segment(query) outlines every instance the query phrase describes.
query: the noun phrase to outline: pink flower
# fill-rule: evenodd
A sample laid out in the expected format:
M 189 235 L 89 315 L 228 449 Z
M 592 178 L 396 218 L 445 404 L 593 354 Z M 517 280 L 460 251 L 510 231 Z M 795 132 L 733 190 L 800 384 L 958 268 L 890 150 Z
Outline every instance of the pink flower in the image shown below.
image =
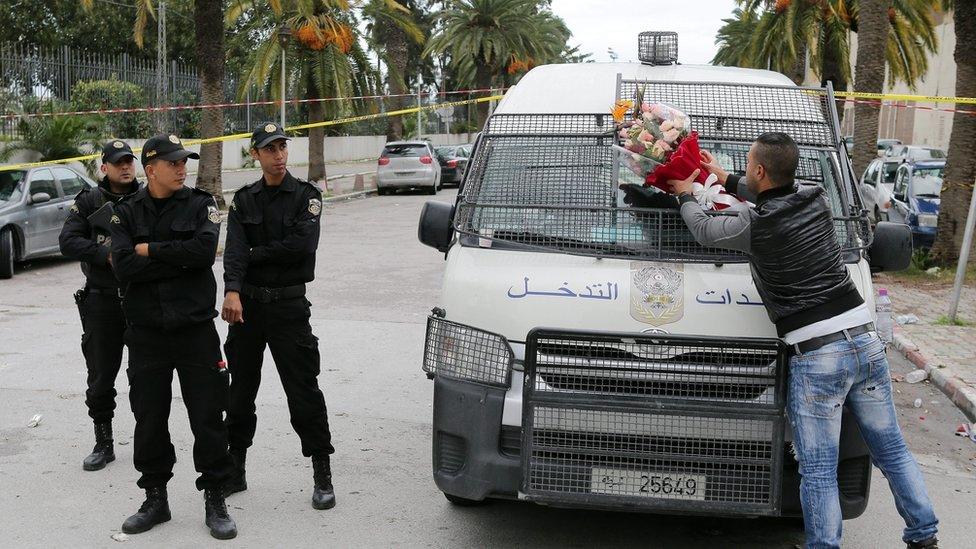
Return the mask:
M 663 139 L 668 143 L 674 143 L 680 136 L 680 130 L 672 128 L 664 132 Z
M 626 128 L 622 128 L 618 133 L 619 137 L 622 139 L 626 139 L 629 137 L 629 133 L 627 129 Z
M 647 149 L 646 146 L 639 142 L 632 141 L 628 141 L 625 148 L 635 153 L 640 154 L 644 153 Z
M 671 146 L 666 142 L 663 140 L 658 139 L 654 144 L 654 148 L 659 148 L 666 152 L 669 152 L 673 150 Z
M 666 132 L 671 129 L 674 128 L 674 124 L 670 121 L 666 120 L 660 126 L 660 130 L 661 128 L 662 132 Z
M 651 110 L 651 106 L 647 103 L 642 103 L 641 106 L 641 111 L 645 113 L 650 112 Z
M 645 142 L 653 142 L 655 139 L 651 133 L 646 130 L 642 130 L 638 136 L 638 140 Z
M 661 119 L 665 119 L 667 114 L 666 106 L 659 104 L 655 104 L 651 106 L 650 111 L 652 115 L 657 117 Z

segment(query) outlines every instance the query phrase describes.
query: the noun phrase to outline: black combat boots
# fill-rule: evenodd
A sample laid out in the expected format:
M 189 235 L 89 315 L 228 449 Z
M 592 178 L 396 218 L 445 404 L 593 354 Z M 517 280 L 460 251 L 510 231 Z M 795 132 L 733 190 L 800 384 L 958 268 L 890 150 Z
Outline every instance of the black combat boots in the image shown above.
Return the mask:
M 322 458 L 312 458 L 314 485 L 314 489 L 312 499 L 312 504 L 314 509 L 323 510 L 333 508 L 336 504 L 331 474 L 330 460 L 328 456 Z
M 102 469 L 109 463 L 115 460 L 112 427 L 111 421 L 103 423 L 98 423 L 94 424 L 95 440 L 96 442 L 91 454 L 86 457 L 83 462 L 83 469 L 86 471 L 94 471 Z
M 225 497 L 235 493 L 247 490 L 246 474 L 245 469 L 246 453 L 246 449 L 241 449 L 230 447 L 229 452 L 235 466 L 235 475 L 223 485 L 223 493 Z
M 907 542 L 907 549 L 938 549 L 938 541 L 937 537 L 933 536 L 930 538 L 918 542 L 912 541 Z
M 237 534 L 237 529 L 236 524 L 228 513 L 222 489 L 205 489 L 204 494 L 205 500 L 206 524 L 210 529 L 211 536 L 217 539 L 225 540 L 235 538 Z
M 171 516 L 168 504 L 166 488 L 162 487 L 146 488 L 146 499 L 139 509 L 139 511 L 125 520 L 122 526 L 122 531 L 127 534 L 136 534 L 150 530 L 156 525 L 170 520 Z

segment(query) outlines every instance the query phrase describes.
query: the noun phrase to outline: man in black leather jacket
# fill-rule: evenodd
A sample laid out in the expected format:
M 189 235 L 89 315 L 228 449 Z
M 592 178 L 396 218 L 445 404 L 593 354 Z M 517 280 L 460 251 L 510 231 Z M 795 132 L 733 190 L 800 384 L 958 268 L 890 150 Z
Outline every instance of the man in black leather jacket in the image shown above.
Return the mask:
M 118 282 L 111 267 L 109 224 L 114 204 L 138 190 L 135 174 L 135 157 L 128 144 L 116 138 L 103 146 L 101 171 L 104 175 L 97 188 L 91 189 L 86 185 L 76 197 L 60 234 L 60 247 L 62 254 L 69 258 L 79 260 L 86 279 L 84 288 L 76 292 L 74 297 L 79 310 L 83 329 L 82 350 L 87 366 L 86 403 L 89 415 L 94 422 L 95 446 L 83 462 L 83 469 L 87 471 L 100 470 L 115 459 L 112 426 L 116 404 L 115 381 L 121 366 L 125 325 L 121 305 Z
M 845 404 L 855 416 L 874 461 L 888 479 L 899 512 L 907 524 L 902 537 L 909 548 L 937 548 L 937 521 L 918 466 L 903 440 L 892 401 L 889 370 L 884 347 L 875 330 L 871 314 L 851 278 L 837 242 L 831 209 L 824 188 L 816 185 L 798 185 L 794 179 L 800 152 L 794 140 L 782 132 L 762 134 L 749 150 L 745 178 L 727 173 L 708 152 L 702 154 L 702 167 L 717 176 L 730 192 L 754 201 L 756 208 L 741 208 L 735 216 L 708 216 L 691 192 L 698 170 L 687 180 L 670 182 L 679 198 L 682 217 L 700 245 L 740 250 L 748 255 L 754 281 L 780 338 L 791 347 L 788 411 L 801 475 L 801 498 L 808 548 L 832 548 L 841 546 L 842 521 L 836 475 L 842 411 Z

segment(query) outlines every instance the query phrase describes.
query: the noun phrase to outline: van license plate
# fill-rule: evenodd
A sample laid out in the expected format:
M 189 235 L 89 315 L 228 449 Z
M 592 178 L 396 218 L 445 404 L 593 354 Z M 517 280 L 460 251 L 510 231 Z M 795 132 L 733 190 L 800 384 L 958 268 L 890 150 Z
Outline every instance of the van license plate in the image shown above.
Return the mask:
M 647 497 L 663 499 L 674 499 L 703 501 L 705 497 L 706 477 L 702 475 L 692 475 L 676 473 L 652 472 L 593 467 L 591 471 L 591 493 Z

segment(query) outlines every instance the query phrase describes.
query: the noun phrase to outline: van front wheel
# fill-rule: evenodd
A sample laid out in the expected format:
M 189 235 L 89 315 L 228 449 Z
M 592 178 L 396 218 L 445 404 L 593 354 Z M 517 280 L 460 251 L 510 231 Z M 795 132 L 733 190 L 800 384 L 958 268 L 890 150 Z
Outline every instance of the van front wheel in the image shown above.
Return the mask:
M 461 507 L 474 507 L 486 505 L 489 501 L 485 500 L 474 500 L 461 497 L 450 494 L 444 493 L 445 498 L 453 505 Z

